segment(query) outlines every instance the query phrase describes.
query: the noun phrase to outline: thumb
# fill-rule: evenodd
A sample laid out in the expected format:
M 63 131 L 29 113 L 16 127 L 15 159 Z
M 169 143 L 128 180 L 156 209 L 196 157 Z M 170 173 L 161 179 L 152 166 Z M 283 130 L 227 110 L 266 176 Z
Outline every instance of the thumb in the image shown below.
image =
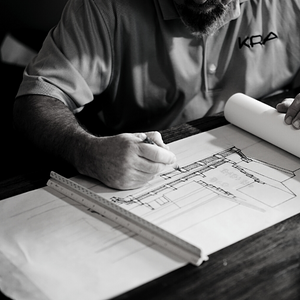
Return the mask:
M 286 98 L 286 99 L 276 105 L 276 110 L 280 113 L 286 113 L 287 111 L 294 99 L 290 98 Z

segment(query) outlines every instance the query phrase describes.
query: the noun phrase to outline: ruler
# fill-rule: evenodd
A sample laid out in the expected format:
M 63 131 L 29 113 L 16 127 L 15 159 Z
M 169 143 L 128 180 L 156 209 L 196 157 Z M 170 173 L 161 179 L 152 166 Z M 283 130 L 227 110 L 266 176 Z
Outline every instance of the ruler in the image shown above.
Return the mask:
M 62 176 L 57 173 L 52 171 L 50 175 L 51 178 L 48 180 L 47 185 L 84 206 L 93 210 L 122 226 L 126 228 L 169 251 L 188 262 L 198 266 L 209 257 L 205 256 L 201 249 L 157 226 L 104 198 L 90 190 L 75 182 Z

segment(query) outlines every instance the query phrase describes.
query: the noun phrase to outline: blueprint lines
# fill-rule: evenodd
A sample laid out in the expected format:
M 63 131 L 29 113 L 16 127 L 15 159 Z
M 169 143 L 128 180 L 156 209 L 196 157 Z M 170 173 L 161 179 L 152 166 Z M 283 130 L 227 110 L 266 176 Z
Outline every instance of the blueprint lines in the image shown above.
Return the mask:
M 276 223 L 300 211 L 300 159 L 262 140 L 231 125 L 197 135 L 172 143 L 170 147 L 177 157 L 180 170 L 175 170 L 169 167 L 156 178 L 143 188 L 129 191 L 120 191 L 112 190 L 96 183 L 90 189 L 123 208 L 149 221 L 203 249 L 205 253 L 209 254 Z
M 246 156 L 241 150 L 235 147 L 232 147 L 221 152 L 215 154 L 206 158 L 181 167 L 181 171 L 175 170 L 160 175 L 166 181 L 153 189 L 140 194 L 133 194 L 124 198 L 118 197 L 112 197 L 111 200 L 118 204 L 134 210 L 143 207 L 151 211 L 158 210 L 164 206 L 173 206 L 176 208 L 181 209 L 194 203 L 196 205 L 203 204 L 216 197 L 221 197 L 226 201 L 231 201 L 237 204 L 246 206 L 251 209 L 255 209 L 264 213 L 265 210 L 259 206 L 259 202 L 267 206 L 274 207 L 290 199 L 295 197 L 295 194 L 284 185 L 284 181 L 295 176 L 294 172 L 261 162 Z M 249 197 L 255 200 L 251 202 L 247 201 Z M 269 197 L 265 197 L 266 193 Z

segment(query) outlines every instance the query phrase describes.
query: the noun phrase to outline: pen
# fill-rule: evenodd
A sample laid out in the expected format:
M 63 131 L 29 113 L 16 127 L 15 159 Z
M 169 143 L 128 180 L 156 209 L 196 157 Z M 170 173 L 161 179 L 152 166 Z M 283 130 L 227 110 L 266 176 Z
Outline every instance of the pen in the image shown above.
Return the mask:
M 151 139 L 147 136 L 146 137 L 143 141 L 145 143 L 155 145 L 157 144 Z
M 157 145 L 152 139 L 147 136 L 146 137 L 143 141 L 145 143 L 153 145 Z M 178 164 L 172 168 L 174 168 L 174 169 L 180 172 L 184 172 L 183 171 L 179 166 Z

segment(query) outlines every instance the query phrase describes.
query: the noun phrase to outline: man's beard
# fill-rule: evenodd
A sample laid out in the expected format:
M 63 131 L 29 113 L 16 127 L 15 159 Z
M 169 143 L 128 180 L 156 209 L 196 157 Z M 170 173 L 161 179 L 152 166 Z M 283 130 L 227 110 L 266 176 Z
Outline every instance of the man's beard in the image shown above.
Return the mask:
M 224 18 L 229 10 L 229 6 L 224 4 L 217 0 L 209 0 L 203 4 L 198 4 L 191 0 L 185 0 L 184 4 L 178 4 L 174 2 L 177 9 L 180 15 L 182 21 L 191 32 L 196 36 L 202 36 L 212 34 L 216 32 L 220 28 L 223 23 Z M 205 11 L 207 7 L 208 8 L 212 6 L 212 5 L 216 6 L 210 10 Z

